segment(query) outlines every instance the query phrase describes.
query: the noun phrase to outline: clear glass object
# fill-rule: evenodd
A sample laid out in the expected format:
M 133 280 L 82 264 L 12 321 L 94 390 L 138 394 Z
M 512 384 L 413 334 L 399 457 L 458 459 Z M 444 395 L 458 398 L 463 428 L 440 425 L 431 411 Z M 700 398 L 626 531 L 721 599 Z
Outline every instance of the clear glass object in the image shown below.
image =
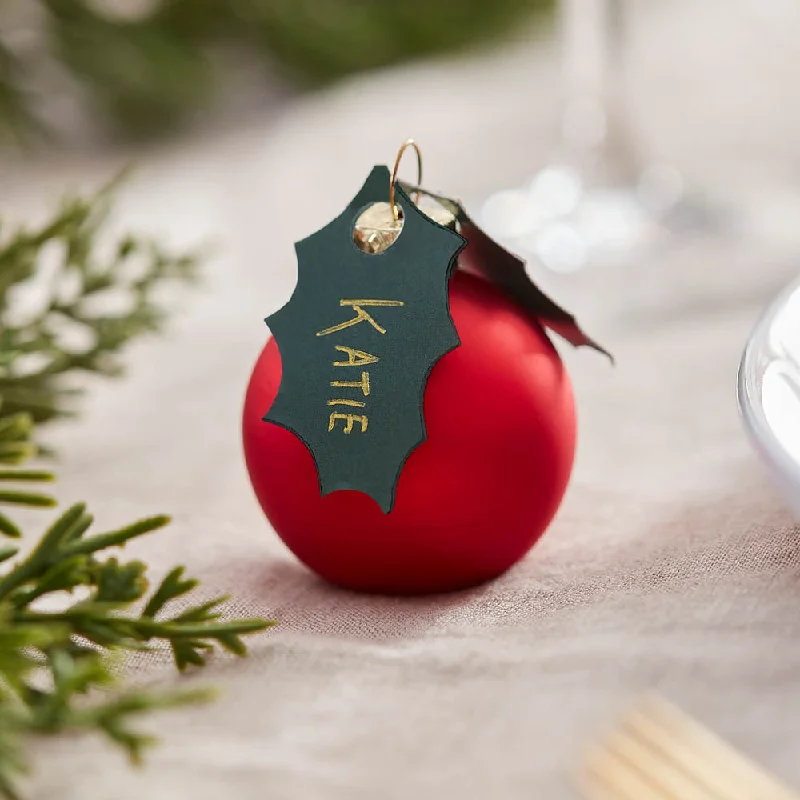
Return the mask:
M 794 513 L 800 518 L 800 281 L 795 281 L 777 297 L 758 321 L 748 339 L 740 362 L 738 378 L 738 402 L 744 425 L 750 439 Z
M 573 273 L 593 264 L 609 262 L 617 265 L 642 258 L 669 244 L 675 237 L 719 227 L 721 220 L 708 207 L 690 198 L 680 172 L 667 165 L 643 163 L 628 125 L 625 82 L 627 4 L 625 0 L 560 0 L 559 11 L 563 64 L 564 94 L 559 152 L 553 162 L 538 171 L 526 185 L 500 191 L 487 198 L 478 213 L 484 228 L 514 251 L 556 273 Z

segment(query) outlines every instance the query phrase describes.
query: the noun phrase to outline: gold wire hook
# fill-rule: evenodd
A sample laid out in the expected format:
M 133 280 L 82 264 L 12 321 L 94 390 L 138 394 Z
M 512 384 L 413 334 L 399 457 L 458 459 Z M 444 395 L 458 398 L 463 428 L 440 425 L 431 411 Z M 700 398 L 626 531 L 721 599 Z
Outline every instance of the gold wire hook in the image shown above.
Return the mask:
M 422 186 L 422 158 L 420 149 L 416 142 L 410 138 L 403 143 L 397 154 L 391 177 L 389 191 L 389 203 L 392 213 L 394 221 L 397 222 L 399 218 L 398 208 L 395 204 L 395 190 L 400 162 L 404 153 L 407 148 L 412 147 L 416 151 L 418 169 L 417 186 Z M 417 191 L 415 201 L 418 205 L 420 198 L 420 193 Z

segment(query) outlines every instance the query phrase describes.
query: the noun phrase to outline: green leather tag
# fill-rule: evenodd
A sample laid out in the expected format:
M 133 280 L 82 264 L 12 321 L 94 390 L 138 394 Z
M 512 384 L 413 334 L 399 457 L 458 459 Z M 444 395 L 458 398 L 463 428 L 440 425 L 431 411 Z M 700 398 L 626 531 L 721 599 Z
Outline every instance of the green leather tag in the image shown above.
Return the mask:
M 356 490 L 371 496 L 386 514 L 393 507 L 396 484 L 406 458 L 425 438 L 423 398 L 428 376 L 436 361 L 460 344 L 449 312 L 448 279 L 466 239 L 426 217 L 398 185 L 395 198 L 403 214 L 403 229 L 391 247 L 377 254 L 363 253 L 352 240 L 355 221 L 368 206 L 387 199 L 390 176 L 386 166 L 376 166 L 347 209 L 327 226 L 295 245 L 298 261 L 298 283 L 289 303 L 266 319 L 281 353 L 282 377 L 277 397 L 263 420 L 285 427 L 303 441 L 314 458 L 322 496 L 341 490 Z

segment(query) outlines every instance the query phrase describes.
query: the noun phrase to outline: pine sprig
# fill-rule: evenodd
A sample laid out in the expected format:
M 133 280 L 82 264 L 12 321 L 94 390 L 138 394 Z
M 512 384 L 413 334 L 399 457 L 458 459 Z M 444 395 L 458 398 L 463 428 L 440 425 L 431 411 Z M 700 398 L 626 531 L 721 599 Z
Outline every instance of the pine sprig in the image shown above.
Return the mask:
M 18 228 L 0 244 L 0 392 L 6 416 L 25 412 L 36 423 L 70 414 L 75 408 L 70 402 L 81 389 L 67 384 L 64 377 L 84 371 L 110 377 L 121 374 L 120 352 L 131 339 L 160 330 L 164 313 L 154 300 L 154 290 L 169 279 L 190 280 L 196 276 L 196 259 L 192 256 L 170 254 L 153 241 L 120 236 L 105 257 L 98 255 L 105 241 L 110 205 L 118 179 L 88 198 L 73 196 L 65 198 L 56 217 L 38 228 Z M 28 287 L 35 301 L 35 310 L 26 314 L 15 314 L 10 295 Z M 42 264 L 45 247 L 56 263 Z M 110 302 L 121 303 L 124 310 L 107 311 Z M 20 417 L 18 425 L 30 424 Z
M 82 504 L 76 504 L 60 515 L 28 553 L 0 575 L 0 794 L 14 798 L 13 779 L 23 766 L 21 739 L 27 735 L 87 730 L 100 731 L 125 748 L 135 763 L 152 740 L 130 728 L 129 719 L 148 711 L 207 699 L 207 692 L 127 693 L 101 701 L 85 702 L 85 695 L 115 685 L 106 653 L 142 649 L 162 642 L 170 645 L 177 668 L 205 664 L 208 653 L 217 646 L 240 657 L 246 653 L 245 636 L 266 630 L 274 622 L 262 619 L 223 620 L 220 606 L 227 598 L 219 597 L 167 614 L 169 604 L 193 591 L 198 581 L 184 578 L 181 566 L 166 575 L 149 598 L 147 568 L 141 561 L 121 562 L 115 557 L 102 558 L 105 552 L 165 526 L 167 517 L 153 517 L 113 531 L 88 535 L 92 519 Z M 85 597 L 73 600 L 58 610 L 40 610 L 36 605 L 43 597 L 74 594 L 80 589 Z M 35 685 L 36 674 L 43 669 L 49 674 L 52 687 L 43 690 Z
M 194 258 L 167 255 L 156 244 L 128 237 L 118 240 L 105 258 L 98 255 L 112 186 L 90 199 L 68 198 L 55 218 L 38 228 L 21 228 L 0 241 L 0 797 L 19 800 L 19 780 L 29 770 L 26 748 L 29 737 L 67 732 L 99 732 L 124 749 L 136 764 L 153 739 L 131 726 L 136 718 L 151 711 L 209 699 L 208 691 L 120 691 L 112 660 L 126 651 L 169 646 L 178 669 L 203 665 L 214 648 L 245 655 L 244 638 L 274 624 L 262 619 L 224 620 L 221 608 L 223 597 L 186 604 L 187 597 L 199 582 L 183 576 L 183 568 L 174 568 L 152 589 L 145 563 L 120 560 L 116 551 L 129 541 L 161 529 L 170 521 L 166 516 L 150 517 L 112 531 L 89 533 L 94 519 L 80 503 L 61 513 L 32 546 L 21 546 L 22 530 L 5 512 L 9 506 L 45 507 L 55 505 L 54 499 L 35 488 L 53 479 L 51 472 L 26 467 L 27 460 L 42 452 L 34 440 L 38 425 L 76 411 L 69 401 L 79 392 L 66 381 L 83 372 L 111 376 L 121 373 L 120 352 L 131 339 L 159 328 L 163 316 L 152 295 L 164 279 L 194 277 Z M 20 317 L 14 300 L 17 290 L 38 278 L 46 249 L 57 255 L 35 310 Z M 123 290 L 130 301 L 126 309 L 114 312 L 92 303 L 109 290 Z M 83 331 L 85 344 L 76 347 L 61 337 L 65 324 Z M 125 269 L 133 264 L 139 268 L 126 278 Z M 184 608 L 170 611 L 183 598 Z
M 114 193 L 124 176 L 119 176 L 92 196 L 65 196 L 55 216 L 39 226 L 21 226 L 6 234 L 0 225 L 0 471 L 0 504 L 50 507 L 55 504 L 51 495 L 29 489 L 28 485 L 50 482 L 52 475 L 46 471 L 13 469 L 43 450 L 33 442 L 34 426 L 76 413 L 75 402 L 84 389 L 75 379 L 83 373 L 111 377 L 122 375 L 121 354 L 128 343 L 142 335 L 159 331 L 165 315 L 155 299 L 155 291 L 167 281 L 193 281 L 197 274 L 197 259 L 192 255 L 168 253 L 154 241 L 123 234 L 110 241 L 108 226 Z M 18 538 L 21 532 L 7 513 L 0 509 L 0 534 Z M 27 290 L 31 302 L 27 311 L 19 312 L 18 296 Z
M 92 521 L 82 504 L 77 504 L 61 515 L 45 533 L 31 553 L 0 579 L 0 603 L 10 606 L 10 622 L 26 625 L 67 625 L 76 634 L 101 647 L 134 648 L 156 641 L 169 642 L 180 669 L 188 663 L 203 663 L 201 652 L 214 642 L 238 656 L 247 651 L 241 636 L 265 630 L 271 623 L 258 619 L 223 622 L 219 607 L 227 598 L 216 598 L 170 616 L 156 617 L 168 604 L 197 586 L 197 581 L 182 579 L 183 567 L 176 568 L 166 576 L 139 615 L 120 614 L 145 596 L 149 583 L 146 576 L 146 566 L 140 561 L 121 563 L 115 558 L 97 559 L 99 553 L 161 528 L 169 522 L 168 517 L 153 517 L 111 532 L 85 537 Z M 31 605 L 43 595 L 58 591 L 72 591 L 78 587 L 90 588 L 89 596 L 57 612 L 38 612 Z M 192 650 L 189 660 L 182 656 Z

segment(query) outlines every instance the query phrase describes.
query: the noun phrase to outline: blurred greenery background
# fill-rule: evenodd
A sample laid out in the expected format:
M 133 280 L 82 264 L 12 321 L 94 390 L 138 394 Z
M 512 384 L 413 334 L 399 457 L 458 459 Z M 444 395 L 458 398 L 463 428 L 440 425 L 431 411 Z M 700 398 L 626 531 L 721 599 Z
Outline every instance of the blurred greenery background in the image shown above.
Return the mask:
M 48 95 L 77 96 L 93 121 L 116 139 L 143 139 L 181 127 L 212 103 L 226 85 L 219 66 L 221 52 L 245 54 L 254 68 L 278 73 L 296 91 L 308 91 L 354 73 L 436 54 L 456 51 L 497 39 L 521 24 L 546 18 L 556 0 L 4 0 L 0 5 L 0 140 L 25 144 L 58 136 L 44 109 Z

